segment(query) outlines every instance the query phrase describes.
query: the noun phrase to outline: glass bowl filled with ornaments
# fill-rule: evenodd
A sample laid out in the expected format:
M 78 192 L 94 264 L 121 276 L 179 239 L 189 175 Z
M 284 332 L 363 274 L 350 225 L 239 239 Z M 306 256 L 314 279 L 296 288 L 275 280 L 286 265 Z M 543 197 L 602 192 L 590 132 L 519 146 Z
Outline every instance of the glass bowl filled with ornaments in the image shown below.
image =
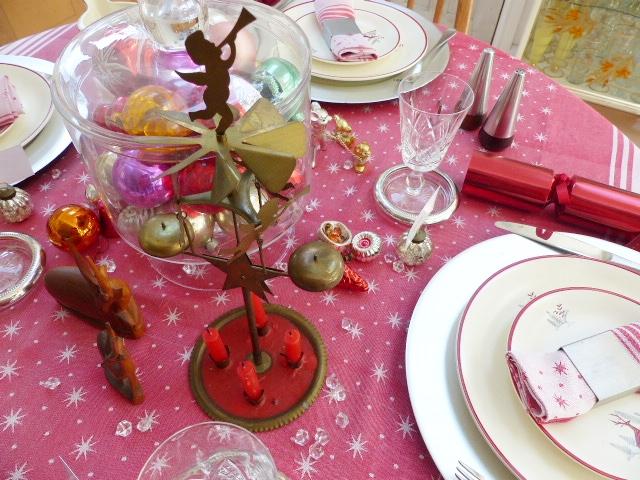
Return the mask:
M 295 121 L 309 129 L 310 48 L 302 30 L 281 12 L 249 0 L 140 0 L 138 4 L 110 15 L 87 27 L 66 47 L 56 64 L 52 88 L 56 108 L 61 114 L 109 216 L 123 240 L 143 254 L 143 225 L 156 221 L 156 234 L 179 236 L 185 226 L 174 229 L 165 220 L 179 209 L 188 225 L 190 248 L 215 256 L 235 247 L 235 229 L 256 220 L 257 211 L 272 199 L 279 200 L 281 188 L 260 188 L 261 175 L 271 176 L 268 160 L 281 154 L 283 139 L 263 138 L 260 146 L 242 154 L 243 165 L 252 162 L 250 170 L 241 166 L 232 142 L 243 140 L 240 127 L 225 136 L 223 131 L 244 119 L 243 128 L 256 132 Z M 295 168 L 285 182 L 288 207 L 262 235 L 262 247 L 266 248 L 293 227 L 303 214 L 302 197 L 311 180 L 311 150 L 307 144 L 283 147 L 289 157 L 295 152 Z M 211 266 L 199 256 L 167 253 L 149 257 L 155 269 L 168 279 L 191 288 L 212 289 L 221 287 L 209 273 Z M 275 253 L 272 262 L 281 260 Z

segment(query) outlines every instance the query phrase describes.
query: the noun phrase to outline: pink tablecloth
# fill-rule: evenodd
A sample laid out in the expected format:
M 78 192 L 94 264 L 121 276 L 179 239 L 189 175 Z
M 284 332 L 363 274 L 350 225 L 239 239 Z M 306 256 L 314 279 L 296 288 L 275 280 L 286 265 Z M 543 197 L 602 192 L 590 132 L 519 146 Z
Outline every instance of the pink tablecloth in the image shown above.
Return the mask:
M 149 324 L 148 333 L 143 339 L 126 342 L 139 367 L 146 398 L 142 406 L 131 406 L 109 387 L 99 366 L 100 357 L 95 346 L 96 330 L 77 319 L 49 297 L 41 283 L 31 296 L 0 316 L 0 477 L 14 479 L 64 478 L 60 455 L 81 478 L 134 478 L 148 456 L 161 441 L 184 426 L 208 420 L 193 399 L 188 384 L 187 370 L 190 350 L 203 325 L 241 301 L 237 293 L 202 293 L 180 289 L 159 277 L 144 258 L 120 241 L 113 241 L 98 260 L 116 262 L 116 274 L 130 282 Z M 279 468 L 293 479 L 428 479 L 440 477 L 417 429 L 407 391 L 404 367 L 405 338 L 412 311 L 423 287 L 438 269 L 461 250 L 500 233 L 492 224 L 496 219 L 533 222 L 558 228 L 549 217 L 542 219 L 463 197 L 460 206 L 451 219 L 431 229 L 436 251 L 426 265 L 397 273 L 382 260 L 355 268 L 370 281 L 370 293 L 360 294 L 336 290 L 320 295 L 297 291 L 285 280 L 274 281 L 275 303 L 294 306 L 315 322 L 324 337 L 329 353 L 329 373 L 336 373 L 348 394 L 340 403 L 326 389 L 306 414 L 286 427 L 259 436 L 271 450 Z M 538 71 L 529 68 L 516 140 L 506 155 L 624 187 L 638 187 L 640 152 L 619 131 L 590 108 Z M 297 245 L 315 236 L 319 223 L 326 219 L 342 219 L 355 232 L 372 229 L 384 238 L 385 252 L 390 252 L 404 229 L 377 210 L 372 189 L 379 173 L 400 161 L 397 103 L 391 102 L 367 106 L 326 106 L 349 120 L 360 138 L 371 143 L 375 157 L 367 174 L 358 175 L 341 167 L 347 155 L 333 144 L 319 158 L 305 216 L 292 236 L 282 241 Z M 46 217 L 58 206 L 81 200 L 89 176 L 72 146 L 57 162 L 22 185 L 34 196 L 36 213 L 22 224 L 1 226 L 36 236 L 47 250 L 48 267 L 70 264 L 70 257 L 49 244 L 45 230 Z M 0 49 L 0 54 L 23 54 L 53 60 L 76 31 L 74 27 L 62 27 Z M 454 38 L 448 71 L 467 79 L 485 44 L 463 34 Z M 476 133 L 459 132 L 442 166 L 460 185 L 471 152 L 477 146 Z M 300 428 L 312 433 L 320 426 L 331 436 L 319 461 L 308 457 L 308 445 L 302 448 L 289 440 Z M 520 62 L 498 52 L 493 90 L 496 95 Z M 126 439 L 114 435 L 118 421 L 131 420 L 135 431 Z M 47 390 L 38 384 L 52 376 L 62 380 L 57 390 Z M 144 417 L 152 420 L 152 429 L 144 434 L 134 427 Z M 334 420 L 340 411 L 348 415 L 349 425 L 341 430 Z M 340 327 L 344 316 L 354 321 L 349 332 Z M 50 169 L 61 169 L 61 177 L 53 180 Z M 438 318 L 420 318 L 415 321 L 438 322 Z

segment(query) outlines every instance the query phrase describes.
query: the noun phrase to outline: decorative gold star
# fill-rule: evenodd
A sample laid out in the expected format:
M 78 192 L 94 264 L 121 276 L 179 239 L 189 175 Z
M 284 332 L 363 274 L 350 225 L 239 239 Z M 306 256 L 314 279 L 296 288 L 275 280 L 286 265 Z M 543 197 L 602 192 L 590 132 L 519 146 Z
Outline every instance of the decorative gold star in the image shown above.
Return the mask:
M 239 287 L 248 289 L 266 301 L 267 300 L 265 292 L 272 293 L 265 282 L 268 279 L 280 276 L 287 276 L 287 273 L 283 271 L 252 264 L 246 253 L 231 260 L 221 257 L 207 255 L 205 254 L 199 255 L 220 270 L 227 274 L 223 288 L 225 290 Z

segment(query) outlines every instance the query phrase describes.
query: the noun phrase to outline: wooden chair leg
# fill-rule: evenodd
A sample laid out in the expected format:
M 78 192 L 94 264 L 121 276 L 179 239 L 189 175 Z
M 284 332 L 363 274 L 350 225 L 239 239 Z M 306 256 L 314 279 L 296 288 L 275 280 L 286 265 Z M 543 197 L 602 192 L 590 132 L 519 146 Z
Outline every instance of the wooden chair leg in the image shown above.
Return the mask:
M 455 25 L 456 30 L 464 33 L 468 33 L 470 25 L 473 6 L 475 0 L 459 0 L 458 2 L 456 14 Z
M 415 7 L 415 0 L 407 0 L 407 5 L 406 3 L 407 8 L 412 9 L 416 8 Z
M 445 4 L 445 0 L 437 0 L 434 12 L 433 18 L 433 22 L 437 24 L 441 22 L 441 19 Z

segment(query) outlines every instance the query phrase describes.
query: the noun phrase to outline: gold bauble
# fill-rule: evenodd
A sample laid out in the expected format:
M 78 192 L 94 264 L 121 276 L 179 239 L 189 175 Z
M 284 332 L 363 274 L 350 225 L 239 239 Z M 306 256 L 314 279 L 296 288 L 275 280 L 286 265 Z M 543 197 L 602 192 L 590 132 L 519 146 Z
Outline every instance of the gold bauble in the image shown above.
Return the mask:
M 328 290 L 336 286 L 342 278 L 344 273 L 344 261 L 341 254 L 331 245 L 325 242 L 318 240 L 304 244 L 297 248 L 289 258 L 288 267 L 288 272 L 290 277 L 294 284 L 304 290 L 317 292 Z
M 147 220 L 143 225 L 138 235 L 139 244 L 146 253 L 152 256 L 163 258 L 171 257 L 179 254 L 185 250 L 189 245 L 187 229 L 191 229 L 191 225 L 188 221 L 184 221 L 178 217 L 174 212 L 167 214 L 157 214 Z M 193 231 L 188 232 L 193 237 Z

